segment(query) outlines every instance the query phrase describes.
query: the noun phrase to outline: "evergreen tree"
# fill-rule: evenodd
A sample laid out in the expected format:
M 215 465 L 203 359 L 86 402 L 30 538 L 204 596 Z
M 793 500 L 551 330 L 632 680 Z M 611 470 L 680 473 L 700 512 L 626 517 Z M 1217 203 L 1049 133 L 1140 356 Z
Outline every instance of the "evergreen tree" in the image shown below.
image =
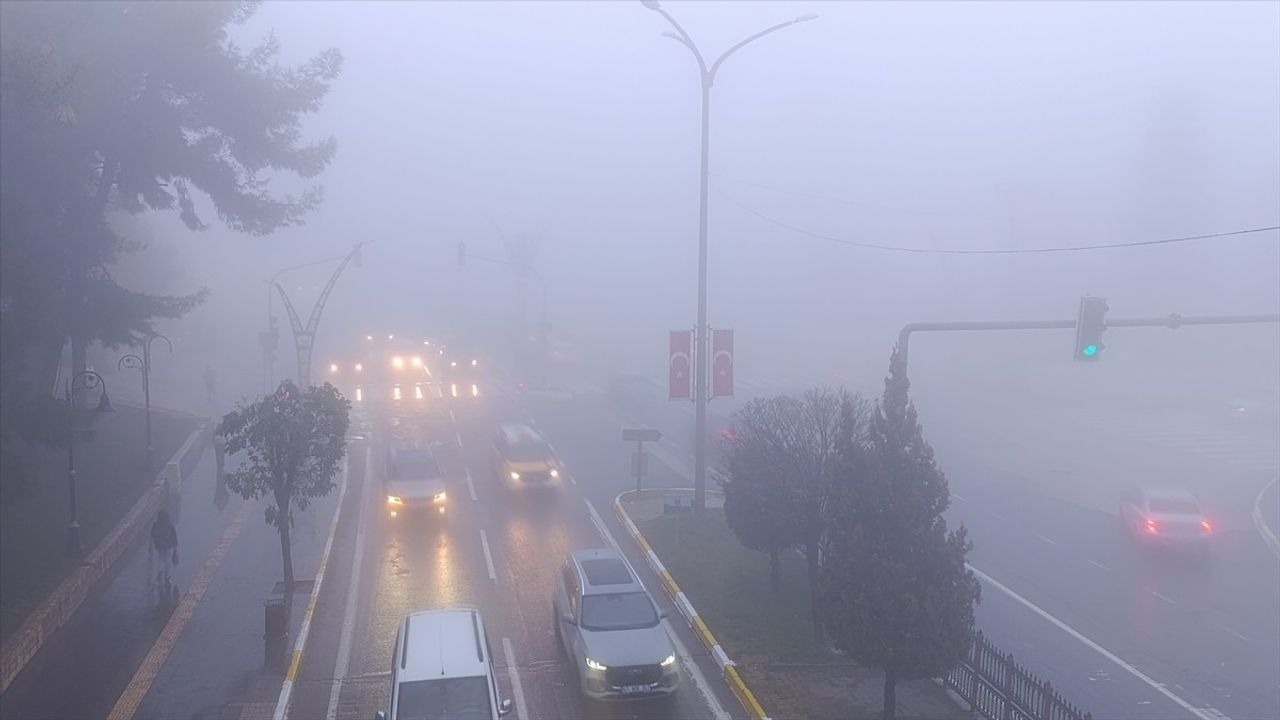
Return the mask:
M 964 561 L 971 546 L 963 525 L 949 532 L 942 514 L 949 505 L 949 486 L 926 441 L 908 392 L 909 385 L 898 349 L 892 355 L 884 395 L 870 415 L 865 442 L 856 442 L 854 432 L 841 433 L 839 469 L 832 493 L 818 598 L 827 629 L 838 645 L 861 663 L 884 671 L 884 719 L 892 720 L 896 712 L 896 682 L 944 675 L 963 657 L 970 641 L 981 586 Z

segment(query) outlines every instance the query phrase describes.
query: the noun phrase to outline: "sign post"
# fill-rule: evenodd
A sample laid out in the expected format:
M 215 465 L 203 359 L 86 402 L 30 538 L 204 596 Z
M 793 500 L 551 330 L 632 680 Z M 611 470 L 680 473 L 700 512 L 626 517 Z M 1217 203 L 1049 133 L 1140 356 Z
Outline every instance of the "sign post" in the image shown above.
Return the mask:
M 638 495 L 642 488 L 642 478 L 648 475 L 648 467 L 647 456 L 644 450 L 643 443 L 647 441 L 654 442 L 660 440 L 662 436 L 661 432 L 655 429 L 643 428 L 623 429 L 622 438 L 624 442 L 633 441 L 637 442 L 636 449 L 632 455 L 632 468 L 636 481 L 636 491 Z

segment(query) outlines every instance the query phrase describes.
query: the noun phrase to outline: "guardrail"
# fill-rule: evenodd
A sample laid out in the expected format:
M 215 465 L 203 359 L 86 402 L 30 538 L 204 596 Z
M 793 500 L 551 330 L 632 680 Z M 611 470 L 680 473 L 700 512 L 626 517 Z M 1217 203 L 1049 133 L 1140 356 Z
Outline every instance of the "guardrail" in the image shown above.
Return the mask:
M 1053 688 L 1049 680 L 1041 680 L 1015 662 L 1013 655 L 1002 652 L 978 631 L 974 636 L 968 654 L 944 679 L 944 683 L 969 703 L 973 711 L 990 720 L 1092 720 L 1092 715 L 1065 701 Z

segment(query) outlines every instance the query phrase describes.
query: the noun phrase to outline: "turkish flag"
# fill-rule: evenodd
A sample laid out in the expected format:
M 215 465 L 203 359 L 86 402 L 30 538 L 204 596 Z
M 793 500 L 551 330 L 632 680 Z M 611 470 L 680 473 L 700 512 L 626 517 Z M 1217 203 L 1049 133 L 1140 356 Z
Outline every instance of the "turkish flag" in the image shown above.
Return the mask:
M 670 331 L 669 350 L 669 399 L 689 399 L 691 395 L 691 331 Z
M 712 339 L 712 397 L 733 397 L 733 329 L 714 329 Z

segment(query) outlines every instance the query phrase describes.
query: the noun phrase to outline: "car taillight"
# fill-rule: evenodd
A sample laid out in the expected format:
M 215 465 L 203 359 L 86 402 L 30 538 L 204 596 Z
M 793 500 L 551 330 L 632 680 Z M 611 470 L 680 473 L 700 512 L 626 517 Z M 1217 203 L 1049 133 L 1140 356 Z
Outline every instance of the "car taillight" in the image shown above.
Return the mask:
M 1212 527 L 1211 523 L 1207 520 L 1202 520 L 1200 523 L 1201 528 L 1207 533 L 1212 531 Z
M 1157 533 L 1158 529 L 1157 524 L 1155 520 L 1150 518 L 1145 520 L 1144 525 L 1146 531 L 1153 534 Z

